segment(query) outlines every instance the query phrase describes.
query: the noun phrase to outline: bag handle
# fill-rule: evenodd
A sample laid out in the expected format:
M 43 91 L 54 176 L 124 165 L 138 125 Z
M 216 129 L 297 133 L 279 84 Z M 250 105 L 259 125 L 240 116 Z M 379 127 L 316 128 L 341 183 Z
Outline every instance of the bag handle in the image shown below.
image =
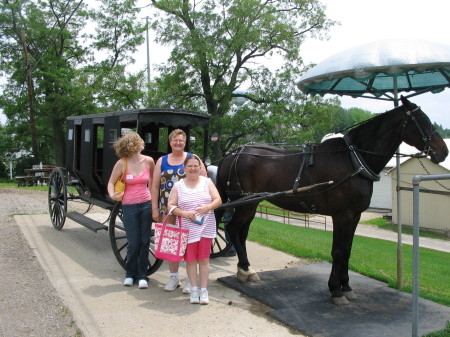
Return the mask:
M 125 169 L 120 179 L 123 183 L 125 180 L 126 173 L 127 169 L 127 158 L 123 158 L 125 161 Z
M 181 236 L 182 236 L 181 223 L 182 219 L 181 216 L 177 216 L 179 225 L 174 227 L 175 230 L 175 227 L 178 232 L 178 240 L 180 243 L 180 244 L 178 244 L 177 256 L 179 256 L 180 251 L 181 247 Z M 169 218 L 167 215 L 163 223 L 161 231 L 161 237 L 163 237 L 166 230 L 168 219 Z

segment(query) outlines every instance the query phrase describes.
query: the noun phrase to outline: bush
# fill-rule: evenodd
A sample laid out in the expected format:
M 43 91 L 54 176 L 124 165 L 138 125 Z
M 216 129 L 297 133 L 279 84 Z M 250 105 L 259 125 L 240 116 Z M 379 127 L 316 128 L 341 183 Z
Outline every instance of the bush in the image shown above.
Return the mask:
M 9 178 L 9 170 L 8 165 L 2 162 L 0 162 L 0 179 Z
M 23 156 L 16 160 L 15 166 L 13 170 L 13 177 L 16 176 L 21 176 L 26 175 L 25 170 L 26 169 L 32 168 L 33 164 L 34 164 L 33 157 Z

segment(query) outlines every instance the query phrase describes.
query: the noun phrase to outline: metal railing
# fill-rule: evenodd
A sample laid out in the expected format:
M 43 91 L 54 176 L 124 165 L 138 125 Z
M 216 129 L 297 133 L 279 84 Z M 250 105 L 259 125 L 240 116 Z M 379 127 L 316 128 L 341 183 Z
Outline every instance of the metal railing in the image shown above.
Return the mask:
M 412 337 L 418 337 L 419 306 L 418 308 L 419 286 L 419 233 L 420 221 L 419 204 L 420 182 L 424 181 L 450 179 L 450 174 L 443 175 L 418 175 L 414 176 L 412 181 L 413 185 L 413 278 L 412 301 Z
M 259 204 L 257 209 L 257 213 L 259 213 L 261 218 L 266 217 L 264 218 L 269 219 L 269 216 L 274 216 L 283 218 L 283 223 L 292 224 L 293 221 L 300 221 L 304 223 L 305 228 L 309 228 L 311 223 L 316 223 L 324 225 L 324 230 L 327 231 L 327 220 L 326 216 L 313 214 L 295 212 L 272 206 L 263 204 Z

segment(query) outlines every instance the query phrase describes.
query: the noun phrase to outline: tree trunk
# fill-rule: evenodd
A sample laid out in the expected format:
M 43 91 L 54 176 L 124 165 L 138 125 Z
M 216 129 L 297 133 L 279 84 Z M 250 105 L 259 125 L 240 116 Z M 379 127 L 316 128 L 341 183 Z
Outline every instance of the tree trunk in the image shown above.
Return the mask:
M 30 128 L 31 140 L 33 159 L 33 164 L 38 164 L 40 161 L 40 157 L 39 146 L 37 140 L 36 125 L 35 116 L 35 112 L 33 104 L 33 80 L 32 82 L 30 67 L 28 63 L 28 51 L 26 41 L 25 33 L 23 30 L 21 33 L 21 38 L 23 46 L 25 67 L 27 84 L 28 100 L 30 119 Z

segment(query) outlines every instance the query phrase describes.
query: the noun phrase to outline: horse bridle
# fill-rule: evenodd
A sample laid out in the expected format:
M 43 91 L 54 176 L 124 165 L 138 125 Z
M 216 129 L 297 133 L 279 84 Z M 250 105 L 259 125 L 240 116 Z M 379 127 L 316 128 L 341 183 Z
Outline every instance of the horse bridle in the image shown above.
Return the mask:
M 420 106 L 416 106 L 416 108 L 412 110 L 408 110 L 406 111 L 406 115 L 410 117 L 411 119 L 417 127 L 420 133 L 425 146 L 424 145 L 424 150 L 423 152 L 428 156 L 430 151 L 433 151 L 430 144 L 433 134 L 437 133 L 437 130 L 432 131 L 429 135 L 426 135 L 422 128 L 418 122 L 418 119 L 412 115 L 412 113 L 418 110 L 420 110 Z M 409 121 L 405 121 L 404 127 L 406 127 L 408 122 Z

